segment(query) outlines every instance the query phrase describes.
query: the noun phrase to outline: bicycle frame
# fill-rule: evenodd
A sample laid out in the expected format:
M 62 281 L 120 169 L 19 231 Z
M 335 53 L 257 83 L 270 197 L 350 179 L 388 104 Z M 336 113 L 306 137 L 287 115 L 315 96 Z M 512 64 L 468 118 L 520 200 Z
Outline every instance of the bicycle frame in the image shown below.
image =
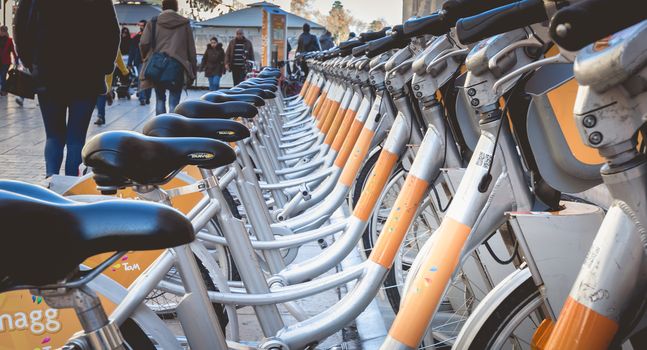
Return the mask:
M 463 259 L 468 255 L 505 221 L 504 212 L 512 210 L 530 210 L 533 200 L 523 175 L 523 169 L 508 127 L 501 117 L 497 102 L 500 96 L 493 93 L 492 85 L 496 80 L 487 64 L 490 57 L 526 35 L 523 31 L 514 31 L 495 37 L 474 48 L 467 59 L 468 75 L 464 86 L 474 90 L 472 96 L 479 104 L 481 136 L 454 198 L 439 228 L 434 234 L 433 244 L 415 277 L 411 281 L 410 286 L 382 349 L 415 349 L 421 340 L 453 275 Z M 527 64 L 529 60 L 522 52 L 516 51 L 517 63 L 509 69 Z M 489 173 L 492 178 L 486 189 L 479 190 L 484 177 Z M 497 148 L 496 157 L 492 158 L 495 146 Z M 509 83 L 507 90 L 513 86 Z
M 644 299 L 647 264 L 645 248 L 645 227 L 647 216 L 644 200 L 647 195 L 647 164 L 643 156 L 636 151 L 636 132 L 644 124 L 647 114 L 646 93 L 643 88 L 628 94 L 621 83 L 633 74 L 644 74 L 645 69 L 640 66 L 645 60 L 643 35 L 647 29 L 647 23 L 642 22 L 610 38 L 610 47 L 604 51 L 598 52 L 591 46 L 580 51 L 576 59 L 575 77 L 581 85 L 578 91 L 574 113 L 582 139 L 588 145 L 598 149 L 607 162 L 601 170 L 603 179 L 614 200 L 596 236 L 546 345 L 544 349 L 604 349 L 610 345 L 620 328 L 621 320 L 630 317 L 644 316 L 629 307 L 638 299 Z M 596 125 L 587 128 L 582 119 L 593 116 L 597 121 Z M 589 136 L 596 132 L 603 132 L 605 137 L 598 142 Z M 627 336 L 631 330 L 623 330 L 623 336 Z M 615 63 L 625 60 L 632 63 L 622 64 Z M 616 55 L 612 60 L 609 55 Z

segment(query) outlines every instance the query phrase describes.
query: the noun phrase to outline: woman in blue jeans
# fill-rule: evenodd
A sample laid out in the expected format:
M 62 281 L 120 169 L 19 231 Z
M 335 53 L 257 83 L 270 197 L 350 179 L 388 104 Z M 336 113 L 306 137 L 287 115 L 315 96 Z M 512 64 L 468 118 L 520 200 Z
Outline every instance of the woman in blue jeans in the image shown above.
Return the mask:
M 205 75 L 209 82 L 209 90 L 214 91 L 219 89 L 221 76 L 223 75 L 225 54 L 221 43 L 219 43 L 216 37 L 212 37 L 202 58 L 200 68 L 204 71 Z
M 105 75 L 112 73 L 119 46 L 119 27 L 112 2 L 108 0 L 25 1 L 20 2 L 15 19 L 15 38 L 17 49 L 23 63 L 33 74 L 46 133 L 45 151 L 46 171 L 46 178 L 59 173 L 64 156 L 64 149 L 67 148 L 65 175 L 78 176 L 81 162 L 81 151 L 84 145 L 88 127 L 97 96 L 106 93 Z M 61 40 L 60 32 L 75 33 L 74 40 Z M 68 54 L 74 52 L 74 59 L 72 65 Z

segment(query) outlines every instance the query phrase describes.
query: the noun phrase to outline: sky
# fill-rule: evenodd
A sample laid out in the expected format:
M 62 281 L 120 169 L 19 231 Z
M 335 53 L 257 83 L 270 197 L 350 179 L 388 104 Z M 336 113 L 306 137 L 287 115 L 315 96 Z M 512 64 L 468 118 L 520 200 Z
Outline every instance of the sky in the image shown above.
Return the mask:
M 369 23 L 376 19 L 384 18 L 389 25 L 393 25 L 402 23 L 402 0 L 341 0 L 343 7 L 351 12 L 352 16 L 364 22 Z M 331 8 L 334 0 L 309 0 L 315 9 L 323 13 L 327 13 Z M 290 11 L 290 0 L 266 0 L 281 6 L 285 11 Z M 242 2 L 247 4 L 260 1 L 261 0 L 242 0 Z

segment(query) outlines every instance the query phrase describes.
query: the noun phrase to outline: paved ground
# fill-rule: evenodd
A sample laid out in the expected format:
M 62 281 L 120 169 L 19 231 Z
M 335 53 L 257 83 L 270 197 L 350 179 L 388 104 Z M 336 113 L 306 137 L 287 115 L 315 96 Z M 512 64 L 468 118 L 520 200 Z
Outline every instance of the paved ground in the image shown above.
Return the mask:
M 44 178 L 45 173 L 44 152 L 45 133 L 37 100 L 25 100 L 24 107 L 20 107 L 15 101 L 13 97 L 0 97 L 0 178 L 5 178 L 26 181 L 39 184 Z M 154 114 L 154 105 L 140 106 L 137 99 L 117 100 L 112 106 L 108 106 L 106 112 L 107 123 L 103 126 L 97 126 L 91 123 L 88 133 L 88 138 L 98 133 L 109 130 L 140 130 L 144 122 Z M 200 95 L 200 91 L 189 91 L 189 97 L 196 97 Z

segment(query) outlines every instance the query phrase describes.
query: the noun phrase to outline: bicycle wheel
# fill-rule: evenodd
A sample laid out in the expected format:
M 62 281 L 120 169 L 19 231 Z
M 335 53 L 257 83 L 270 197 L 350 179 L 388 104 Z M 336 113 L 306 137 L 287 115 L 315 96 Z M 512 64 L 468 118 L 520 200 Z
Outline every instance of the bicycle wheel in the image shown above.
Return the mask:
M 500 283 L 481 301 L 465 324 L 455 343 L 455 348 L 466 349 L 530 349 L 532 336 L 539 325 L 546 318 L 542 309 L 543 299 L 538 289 L 535 285 L 529 270 L 524 269 L 516 271 Z

